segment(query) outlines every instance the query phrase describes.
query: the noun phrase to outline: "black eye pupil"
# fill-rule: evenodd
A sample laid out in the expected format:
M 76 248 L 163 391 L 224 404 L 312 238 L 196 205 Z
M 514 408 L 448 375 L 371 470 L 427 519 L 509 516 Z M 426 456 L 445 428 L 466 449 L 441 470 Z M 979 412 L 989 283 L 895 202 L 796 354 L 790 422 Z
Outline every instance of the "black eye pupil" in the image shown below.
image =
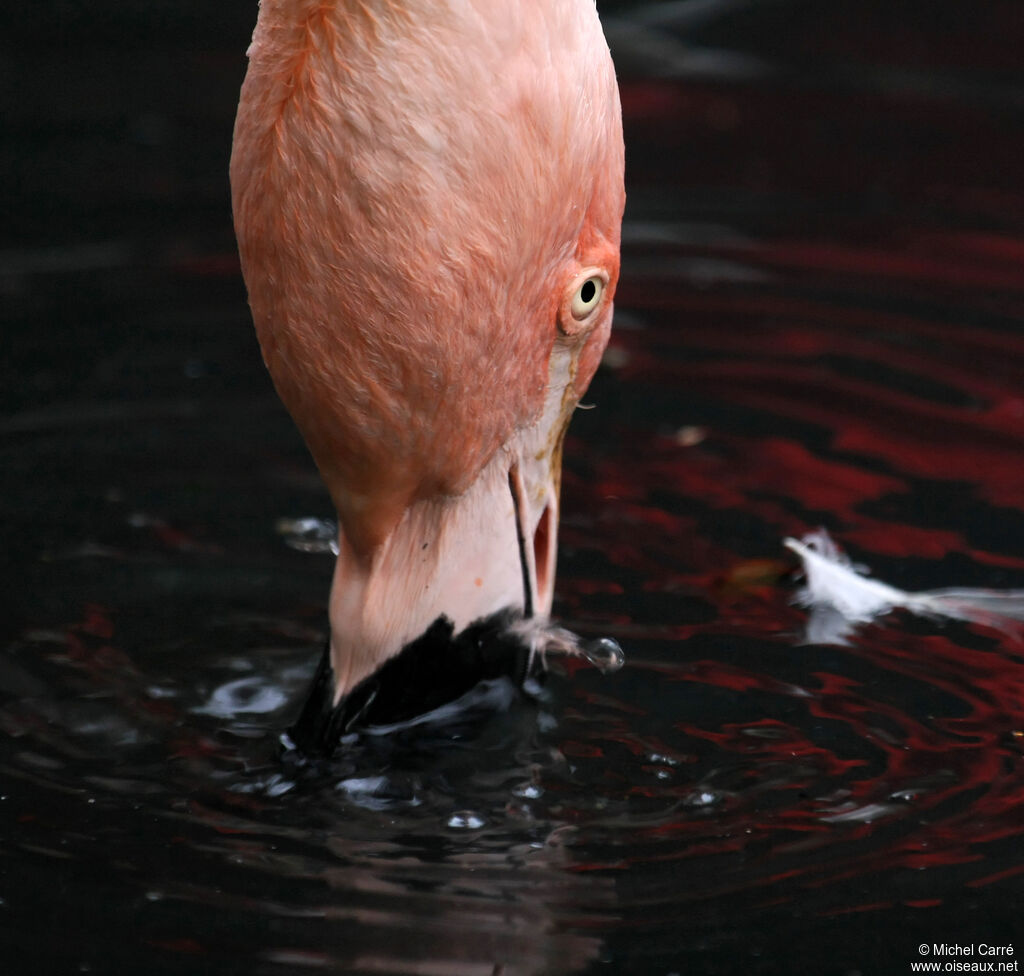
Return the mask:
M 580 290 L 580 299 L 585 303 L 589 303 L 594 299 L 596 292 L 596 284 L 591 280 L 587 280 L 582 286 Z

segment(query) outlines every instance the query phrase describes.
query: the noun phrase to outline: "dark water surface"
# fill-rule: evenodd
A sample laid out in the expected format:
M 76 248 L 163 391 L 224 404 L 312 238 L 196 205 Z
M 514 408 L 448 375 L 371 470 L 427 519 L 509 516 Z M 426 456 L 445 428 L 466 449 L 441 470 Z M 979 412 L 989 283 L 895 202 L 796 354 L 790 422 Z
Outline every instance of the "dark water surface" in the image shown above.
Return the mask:
M 0 18 L 2 133 L 0 504 L 4 521 L 0 626 L 0 939 L 4 973 L 828 974 L 908 973 L 922 943 L 984 944 L 1024 950 L 1024 643 L 991 629 L 893 615 L 841 647 L 806 645 L 784 538 L 823 526 L 882 579 L 902 587 L 1024 587 L 1024 72 L 1024 18 L 1018 3 L 708 2 L 604 7 L 623 86 L 630 187 L 616 335 L 568 446 L 557 615 L 582 633 L 619 639 L 628 665 L 615 675 L 557 662 L 538 702 L 520 702 L 485 725 L 365 742 L 326 768 L 301 767 L 281 754 L 277 735 L 294 715 L 323 639 L 331 556 L 302 550 L 280 519 L 331 516 L 327 497 L 261 366 L 234 257 L 226 177 L 231 122 L 255 3 L 39 3 Z

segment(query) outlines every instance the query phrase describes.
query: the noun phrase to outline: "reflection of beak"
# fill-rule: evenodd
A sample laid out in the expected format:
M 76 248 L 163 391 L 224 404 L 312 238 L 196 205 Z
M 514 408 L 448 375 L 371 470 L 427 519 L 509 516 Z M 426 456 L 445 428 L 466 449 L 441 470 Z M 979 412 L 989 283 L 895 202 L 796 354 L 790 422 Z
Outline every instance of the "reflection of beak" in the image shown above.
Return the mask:
M 576 402 L 571 383 L 567 383 L 571 355 L 555 353 L 545 409 L 535 425 L 518 431 L 494 456 L 463 495 L 439 496 L 415 502 L 368 557 L 359 557 L 342 532 L 330 599 L 331 659 L 334 681 L 334 705 L 443 617 L 450 621 L 457 635 L 472 623 L 502 611 L 545 620 L 551 609 L 556 556 L 562 436 Z M 566 369 L 554 369 L 564 357 Z

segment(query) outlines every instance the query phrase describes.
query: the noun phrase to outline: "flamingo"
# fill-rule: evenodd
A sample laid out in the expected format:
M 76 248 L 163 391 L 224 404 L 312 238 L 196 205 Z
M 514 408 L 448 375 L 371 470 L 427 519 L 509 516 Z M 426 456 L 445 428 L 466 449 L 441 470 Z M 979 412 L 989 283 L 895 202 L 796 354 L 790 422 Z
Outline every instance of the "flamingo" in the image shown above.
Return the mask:
M 306 440 L 338 515 L 338 552 L 329 599 L 328 704 L 336 708 L 440 620 L 456 635 L 497 614 L 546 621 L 552 607 L 562 446 L 567 423 L 598 366 L 611 326 L 624 200 L 621 113 L 614 69 L 592 0 L 261 0 L 236 120 L 230 170 L 236 235 L 255 329 L 276 389 Z

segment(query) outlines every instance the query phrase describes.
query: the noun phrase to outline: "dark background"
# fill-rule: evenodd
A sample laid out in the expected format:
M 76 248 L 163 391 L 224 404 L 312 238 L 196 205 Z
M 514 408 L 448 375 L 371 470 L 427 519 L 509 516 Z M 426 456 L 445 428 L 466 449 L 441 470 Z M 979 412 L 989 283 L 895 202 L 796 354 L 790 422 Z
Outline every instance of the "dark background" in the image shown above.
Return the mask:
M 578 890 L 566 896 L 572 931 L 601 926 L 607 945 L 592 972 L 906 973 L 919 941 L 1017 938 L 1020 865 L 1020 661 L 985 634 L 891 628 L 851 650 L 792 648 L 800 618 L 780 587 L 779 539 L 822 522 L 865 551 L 880 577 L 906 587 L 1022 585 L 1021 393 L 1024 239 L 1024 13 L 1014 2 L 716 2 L 602 5 L 623 88 L 629 200 L 616 340 L 620 368 L 601 371 L 593 396 L 603 409 L 577 417 L 569 446 L 559 612 L 630 635 L 629 667 L 615 686 L 580 677 L 558 741 L 590 777 L 561 785 L 569 799 L 540 815 L 595 825 L 569 855 L 618 893 L 591 921 Z M 306 837 L 302 803 L 240 811 L 215 774 L 238 757 L 222 744 L 181 774 L 181 755 L 201 755 L 224 723 L 187 710 L 215 683 L 233 677 L 218 649 L 269 643 L 256 624 L 217 620 L 227 607 L 279 615 L 300 630 L 291 653 L 303 662 L 318 639 L 330 568 L 286 551 L 268 527 L 279 513 L 331 514 L 300 440 L 271 392 L 251 329 L 234 251 L 227 174 L 232 119 L 257 6 L 255 2 L 28 3 L 0 12 L 0 488 L 4 693 L 4 767 L 21 777 L 5 810 L 10 857 L 0 869 L 18 926 L 0 919 L 4 944 L 50 947 L 63 972 L 83 961 L 183 972 L 248 970 L 249 944 L 319 949 L 322 928 L 251 911 L 247 898 L 319 905 L 320 889 L 283 869 L 236 868 L 234 841 L 270 858 L 275 818 L 293 831 L 289 856 L 316 859 L 327 875 L 358 846 L 359 813 L 344 807 L 341 846 Z M 155 707 L 146 690 L 162 675 L 181 698 L 134 774 L 157 790 L 141 816 L 134 792 L 101 791 L 90 821 L 66 787 L 123 755 L 116 737 L 92 756 L 87 721 L 146 725 Z M 832 845 L 804 850 L 798 840 L 825 836 L 815 804 L 838 781 L 868 806 L 911 784 L 935 805 L 894 819 L 829 827 Z M 726 781 L 735 805 L 694 813 L 638 759 L 656 735 L 694 762 L 694 783 Z M 83 657 L 67 672 L 44 665 L 48 627 Z M 744 752 L 749 730 L 786 724 L 808 773 L 786 739 L 764 738 L 764 754 Z M 153 915 L 142 892 L 171 878 L 185 894 Z M 872 762 L 864 776 L 813 763 L 831 752 Z M 697 451 L 681 451 L 676 433 L 690 425 L 712 432 Z M 594 796 L 614 806 L 632 789 L 617 824 L 587 806 Z M 784 690 L 803 681 L 817 690 L 805 714 Z M 447 850 L 432 821 L 416 857 Z M 52 775 L 22 758 L 23 741 L 52 761 Z M 343 879 L 326 900 L 359 900 Z M 197 791 L 213 811 L 181 812 Z M 352 940 L 339 922 L 339 954 Z

